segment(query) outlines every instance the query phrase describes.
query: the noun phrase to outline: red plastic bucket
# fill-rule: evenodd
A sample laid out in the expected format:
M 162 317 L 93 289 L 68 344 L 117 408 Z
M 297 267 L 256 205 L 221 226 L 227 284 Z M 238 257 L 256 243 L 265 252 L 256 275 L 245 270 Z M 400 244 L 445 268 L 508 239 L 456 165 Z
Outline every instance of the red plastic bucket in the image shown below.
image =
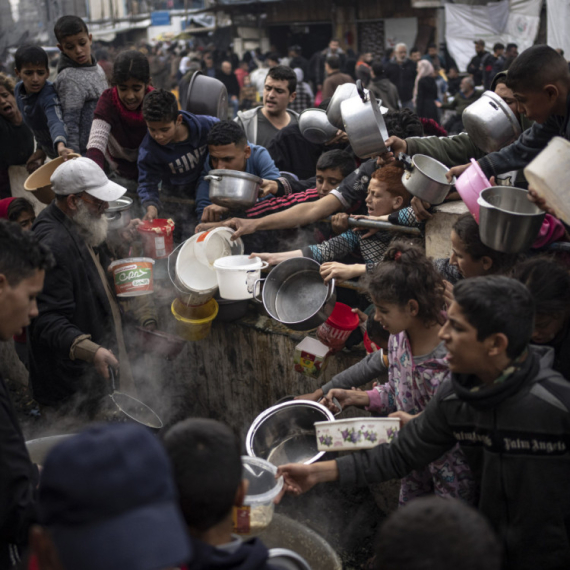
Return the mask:
M 151 221 L 145 221 L 140 224 L 137 229 L 141 236 L 143 243 L 144 255 L 156 259 L 167 258 L 173 252 L 173 237 L 174 223 L 172 220 L 160 219 L 155 219 Z
M 319 340 L 328 346 L 336 350 L 342 349 L 351 332 L 357 328 L 359 324 L 359 318 L 357 314 L 352 312 L 352 308 L 342 303 L 336 303 L 333 311 L 325 323 L 319 326 L 316 333 Z

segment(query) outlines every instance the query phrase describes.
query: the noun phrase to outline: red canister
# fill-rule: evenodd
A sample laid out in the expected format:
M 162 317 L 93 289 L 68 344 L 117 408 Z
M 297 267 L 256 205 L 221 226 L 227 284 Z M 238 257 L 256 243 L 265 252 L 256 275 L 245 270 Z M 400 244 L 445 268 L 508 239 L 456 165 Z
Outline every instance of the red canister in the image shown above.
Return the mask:
M 156 259 L 167 258 L 173 250 L 173 238 L 174 222 L 170 219 L 155 219 L 151 221 L 144 221 L 139 225 L 137 229 L 141 236 L 143 243 L 144 255 Z
M 352 312 L 351 307 L 337 302 L 332 312 L 327 321 L 318 327 L 316 333 L 319 340 L 334 350 L 340 350 L 344 347 L 345 343 L 352 331 L 358 327 L 359 322 L 359 318 L 357 314 Z

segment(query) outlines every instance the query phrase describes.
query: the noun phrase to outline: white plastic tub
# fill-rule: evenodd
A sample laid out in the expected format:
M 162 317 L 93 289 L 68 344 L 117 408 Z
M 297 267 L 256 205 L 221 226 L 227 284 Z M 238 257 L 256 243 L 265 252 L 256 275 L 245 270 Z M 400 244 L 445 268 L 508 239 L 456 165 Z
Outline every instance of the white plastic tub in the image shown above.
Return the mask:
M 269 265 L 258 257 L 251 258 L 246 255 L 235 255 L 217 259 L 213 264 L 215 268 L 219 290 L 220 297 L 224 299 L 235 300 L 244 300 L 254 297 L 254 286 L 256 281 L 260 278 L 262 269 L 266 268 Z
M 383 443 L 390 443 L 400 428 L 400 418 L 359 417 L 332 421 L 318 422 L 314 424 L 316 432 L 317 446 L 320 451 L 351 451 L 371 448 Z

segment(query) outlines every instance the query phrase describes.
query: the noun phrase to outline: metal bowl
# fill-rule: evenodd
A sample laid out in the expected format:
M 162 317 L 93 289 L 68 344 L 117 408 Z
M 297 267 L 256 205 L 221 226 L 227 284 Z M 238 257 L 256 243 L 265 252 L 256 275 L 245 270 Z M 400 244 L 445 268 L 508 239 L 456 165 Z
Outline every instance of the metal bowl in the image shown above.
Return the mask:
M 56 435 L 48 436 L 26 441 L 26 445 L 31 461 L 36 464 L 43 465 L 47 456 L 54 446 L 72 437 L 75 434 L 65 434 L 63 435 Z
M 186 111 L 190 112 L 197 115 L 207 115 L 216 117 L 222 120 L 227 119 L 228 115 L 228 95 L 227 90 L 223 83 L 217 79 L 204 75 L 201 71 L 196 71 L 193 75 L 188 86 L 186 97 Z
M 247 209 L 251 207 L 256 203 L 259 193 L 259 188 L 263 181 L 260 177 L 245 172 L 223 169 L 212 170 L 203 178 L 210 182 L 209 196 L 212 203 L 231 209 Z
M 462 116 L 465 129 L 477 147 L 487 153 L 495 152 L 515 141 L 520 135 L 522 131 L 516 116 L 504 100 L 492 91 L 485 91 L 480 98 L 465 109 Z
M 481 240 L 484 244 L 493 249 L 505 253 L 515 254 L 528 250 L 537 238 L 546 213 L 528 200 L 528 191 L 513 187 L 501 186 L 486 189 L 482 191 L 478 200 L 479 206 L 479 229 Z
M 344 130 L 344 124 L 341 109 L 341 104 L 343 101 L 352 97 L 358 96 L 358 93 L 356 85 L 351 83 L 346 83 L 337 87 L 330 101 L 326 111 L 327 118 L 330 123 L 331 124 L 339 129 Z
M 310 464 L 319 460 L 326 452 L 318 451 L 314 423 L 321 421 L 334 421 L 334 416 L 327 408 L 316 402 L 305 400 L 293 400 L 276 405 L 266 410 L 257 417 L 249 428 L 246 438 L 246 448 L 248 455 L 265 459 L 277 466 L 289 463 L 299 463 Z
M 444 164 L 428 156 L 419 154 L 413 156 L 410 162 L 405 164 L 406 171 L 402 176 L 402 182 L 406 189 L 413 195 L 431 204 L 436 205 L 440 204 L 444 201 L 455 182 L 455 178 L 450 182 L 447 181 L 446 174 L 449 170 Z
M 299 128 L 305 139 L 314 144 L 324 144 L 333 138 L 336 134 L 338 129 L 330 123 L 324 110 L 312 108 L 303 111 L 300 115 L 298 120 Z
M 131 209 L 133 204 L 133 200 L 126 196 L 124 196 L 116 200 L 109 202 L 109 206 L 105 211 L 105 215 L 108 221 L 108 226 L 109 230 L 118 230 L 126 227 L 131 220 Z

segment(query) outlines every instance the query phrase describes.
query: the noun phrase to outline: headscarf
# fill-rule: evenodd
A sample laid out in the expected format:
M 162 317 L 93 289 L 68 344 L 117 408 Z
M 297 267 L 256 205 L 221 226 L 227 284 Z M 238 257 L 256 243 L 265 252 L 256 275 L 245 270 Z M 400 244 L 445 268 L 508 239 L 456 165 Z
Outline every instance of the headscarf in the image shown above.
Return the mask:
M 9 197 L 11 198 L 7 198 L 0 200 L 0 219 L 8 219 L 8 211 L 10 204 L 17 198 L 13 197 Z
M 421 60 L 418 62 L 417 69 L 417 73 L 415 81 L 414 89 L 413 94 L 413 101 L 414 105 L 416 104 L 418 88 L 418 84 L 420 80 L 424 77 L 433 76 L 434 72 L 434 68 L 432 64 L 427 60 Z

